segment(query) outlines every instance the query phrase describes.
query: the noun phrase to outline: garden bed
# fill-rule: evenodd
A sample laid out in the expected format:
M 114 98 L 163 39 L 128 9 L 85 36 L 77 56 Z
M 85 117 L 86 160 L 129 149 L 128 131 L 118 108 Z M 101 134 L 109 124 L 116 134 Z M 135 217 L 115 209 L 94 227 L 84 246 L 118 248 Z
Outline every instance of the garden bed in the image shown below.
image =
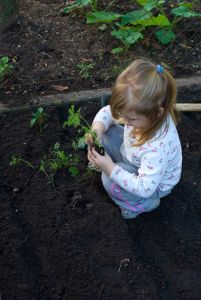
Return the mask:
M 107 29 L 101 31 L 100 27 L 104 23 L 86 24 L 86 13 L 90 10 L 90 6 L 67 15 L 62 14 L 63 9 L 74 1 L 54 0 L 19 0 L 19 14 L 15 21 L 2 31 L 0 35 L 0 56 L 8 56 L 14 67 L 11 74 L 0 85 L 0 102 L 7 106 L 16 106 L 27 105 L 36 97 L 58 93 L 78 92 L 84 90 L 110 87 L 121 71 L 137 57 L 143 56 L 159 63 L 165 63 L 170 67 L 176 78 L 191 76 L 196 77 L 201 75 L 200 55 L 201 51 L 201 37 L 200 33 L 201 23 L 200 18 L 181 18 L 174 30 L 176 38 L 171 44 L 163 45 L 156 39 L 154 32 L 158 29 L 157 26 L 146 30 L 144 39 L 138 42 L 119 55 L 112 54 L 112 48 L 122 47 L 123 43 L 110 35 L 114 25 L 106 24 Z M 105 10 L 125 14 L 137 8 L 136 1 L 127 0 L 123 1 L 113 1 L 103 0 L 98 2 L 98 10 Z M 171 8 L 176 5 L 175 1 L 166 1 L 166 12 L 171 21 L 173 17 L 170 13 Z M 197 11 L 201 11 L 201 4 L 194 0 Z M 93 67 L 84 71 L 84 65 Z
M 134 220 L 125 221 L 121 217 L 119 210 L 111 201 L 103 189 L 99 173 L 86 174 L 87 161 L 85 152 L 80 152 L 79 177 L 75 180 L 66 169 L 60 170 L 55 177 L 55 189 L 49 184 L 46 176 L 38 171 L 37 167 L 44 156 L 55 143 L 59 142 L 64 153 L 73 153 L 71 143 L 74 136 L 73 130 L 62 126 L 67 116 L 68 105 L 44 108 L 49 116 L 47 120 L 48 126 L 40 133 L 35 129 L 29 129 L 32 109 L 1 114 L 0 119 L 1 134 L 0 141 L 1 145 L 0 154 L 1 163 L 0 198 L 0 241 L 0 294 L 2 300 L 54 300 L 59 299 L 72 300 L 96 300 L 171 299 L 199 299 L 201 292 L 200 272 L 201 256 L 201 151 L 201 113 L 184 113 L 178 128 L 181 139 L 184 157 L 182 179 L 171 195 L 163 199 L 159 208 L 151 213 L 143 214 Z M 98 101 L 92 101 L 77 104 L 88 121 L 92 120 L 100 105 Z M 8 166 L 11 158 L 18 155 L 33 164 L 35 169 L 29 168 L 23 164 L 13 167 Z M 200 92 L 195 92 L 190 94 L 186 92 L 180 95 L 181 102 L 191 99 L 195 104 L 198 100 Z

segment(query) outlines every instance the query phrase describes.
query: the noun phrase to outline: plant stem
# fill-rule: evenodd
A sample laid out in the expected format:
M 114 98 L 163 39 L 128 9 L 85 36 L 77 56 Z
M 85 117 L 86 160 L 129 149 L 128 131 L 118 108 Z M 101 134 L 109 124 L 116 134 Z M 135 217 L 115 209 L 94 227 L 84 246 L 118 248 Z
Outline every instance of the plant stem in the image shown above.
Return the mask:
M 23 162 L 29 167 L 35 169 L 35 167 L 29 162 L 23 159 L 19 158 L 19 161 Z
M 53 182 L 53 177 L 49 176 L 45 170 L 44 168 L 42 171 L 43 173 L 44 171 L 44 173 L 47 177 L 49 181 L 49 183 L 53 186 L 51 187 L 55 188 L 54 181 Z
M 116 0 L 112 0 L 114 1 L 109 2 L 108 6 L 104 9 L 104 11 L 108 10 L 114 3 Z
M 89 129 L 91 128 L 90 124 L 85 120 L 85 118 L 80 115 L 80 119 L 83 120 L 83 121 Z

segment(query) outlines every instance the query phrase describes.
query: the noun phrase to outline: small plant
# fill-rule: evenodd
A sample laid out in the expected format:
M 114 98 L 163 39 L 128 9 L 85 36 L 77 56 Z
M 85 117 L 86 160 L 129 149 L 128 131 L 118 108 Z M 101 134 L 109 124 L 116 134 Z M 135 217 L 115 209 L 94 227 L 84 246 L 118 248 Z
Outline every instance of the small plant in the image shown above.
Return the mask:
M 90 70 L 94 68 L 95 64 L 93 63 L 81 62 L 83 63 L 77 64 L 77 67 L 80 71 L 79 72 L 81 76 L 85 79 L 87 79 L 91 77 L 91 75 Z
M 47 125 L 45 126 L 44 124 L 48 115 L 49 114 L 45 113 L 42 107 L 40 107 L 36 110 L 37 111 L 33 113 L 32 116 L 30 123 L 30 127 L 32 128 L 34 127 L 38 127 L 40 134 L 43 128 L 44 129 Z
M 9 57 L 7 56 L 2 56 L 4 57 L 0 58 L 0 82 L 2 82 L 5 77 L 11 73 L 14 67 L 10 64 L 9 63 Z
M 78 11 L 83 10 L 85 7 L 90 6 L 91 6 L 92 10 L 97 10 L 97 0 L 76 0 L 76 1 L 71 4 L 70 4 L 63 9 L 63 14 L 68 14 Z
M 22 163 L 26 165 L 26 166 L 30 168 L 35 169 L 35 168 L 30 162 L 23 159 L 19 156 L 17 157 L 13 156 L 10 162 L 10 166 L 14 166 L 18 165 Z
M 94 147 L 95 147 L 98 152 L 102 155 L 104 154 L 104 149 L 100 144 L 98 140 L 96 131 L 94 131 L 86 120 L 80 113 L 80 109 L 76 111 L 74 105 L 71 105 L 69 109 L 69 114 L 68 119 L 64 122 L 63 126 L 64 128 L 67 126 L 76 128 L 78 134 L 82 134 L 82 135 L 78 137 L 73 141 L 72 145 L 76 150 L 85 148 L 86 145 L 85 140 L 86 135 L 88 135 L 92 137 L 93 143 L 89 146 Z
M 71 155 L 73 154 L 66 155 L 63 150 L 60 149 L 60 144 L 56 142 L 51 151 L 50 155 L 45 155 L 43 159 L 40 162 L 40 164 L 38 168 L 40 172 L 44 173 L 48 179 L 48 183 L 50 183 L 51 184 L 53 188 L 55 188 L 54 179 L 54 177 L 56 173 L 59 169 L 65 168 L 67 167 L 72 177 L 74 177 L 78 176 L 79 172 L 77 166 L 79 162 L 79 159 L 77 155 Z M 10 162 L 10 166 L 14 166 L 18 165 L 22 163 L 26 165 L 28 167 L 34 169 L 36 169 L 30 162 L 23 159 L 19 156 L 17 157 L 13 156 Z
M 50 158 L 45 155 L 43 159 L 40 163 L 39 170 L 39 171 L 44 173 L 48 179 L 49 183 L 51 184 L 53 188 L 55 188 L 54 179 L 54 177 L 56 173 L 59 169 L 66 168 L 67 166 L 69 173 L 70 171 L 71 176 L 75 177 L 77 176 L 79 172 L 77 167 L 79 160 L 78 156 L 76 155 L 73 156 L 72 154 L 66 155 L 64 151 L 60 149 L 60 144 L 56 142 L 51 151 L 52 157 L 50 157 Z

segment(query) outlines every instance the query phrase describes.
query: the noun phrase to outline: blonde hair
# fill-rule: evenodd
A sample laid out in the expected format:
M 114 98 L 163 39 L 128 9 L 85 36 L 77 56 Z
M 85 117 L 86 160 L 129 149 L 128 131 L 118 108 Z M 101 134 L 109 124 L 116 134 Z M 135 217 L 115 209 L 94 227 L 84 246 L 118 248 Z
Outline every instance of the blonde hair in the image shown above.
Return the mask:
M 121 114 L 132 110 L 139 114 L 146 116 L 149 122 L 149 126 L 140 131 L 140 138 L 134 146 L 140 146 L 152 138 L 154 134 L 161 126 L 166 119 L 167 121 L 167 115 L 170 114 L 176 125 L 179 117 L 175 107 L 177 92 L 176 84 L 175 80 L 168 70 L 164 68 L 162 72 L 158 72 L 156 68 L 157 65 L 145 59 L 137 59 L 122 72 L 117 79 L 113 87 L 110 102 L 111 111 L 113 118 L 120 121 L 121 117 Z M 159 110 L 161 106 L 164 110 L 163 114 L 159 114 Z M 135 134 L 135 128 L 131 133 Z

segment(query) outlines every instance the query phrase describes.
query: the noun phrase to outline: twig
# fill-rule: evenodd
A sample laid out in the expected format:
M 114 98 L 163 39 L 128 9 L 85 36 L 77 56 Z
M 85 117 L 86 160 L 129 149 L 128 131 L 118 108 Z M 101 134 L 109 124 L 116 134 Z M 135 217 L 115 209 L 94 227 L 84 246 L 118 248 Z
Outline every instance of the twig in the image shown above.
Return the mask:
M 27 240 L 28 236 L 29 235 L 26 235 L 24 240 L 16 245 L 16 247 L 17 247 L 22 244 Z M 0 298 L 0 300 L 1 300 L 1 299 Z
M 103 291 L 104 287 L 104 283 L 103 282 L 99 292 L 97 300 L 99 300 Z

